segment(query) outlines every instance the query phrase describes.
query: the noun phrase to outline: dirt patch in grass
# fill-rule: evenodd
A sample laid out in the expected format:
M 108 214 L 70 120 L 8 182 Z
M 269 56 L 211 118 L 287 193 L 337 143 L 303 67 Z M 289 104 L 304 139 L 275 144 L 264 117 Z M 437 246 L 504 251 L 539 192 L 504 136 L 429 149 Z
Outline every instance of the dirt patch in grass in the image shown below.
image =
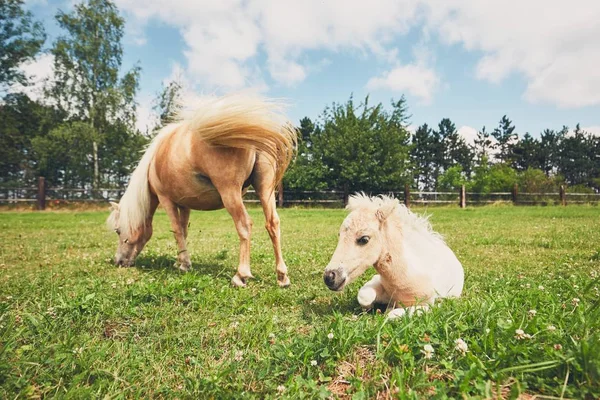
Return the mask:
M 371 349 L 365 346 L 359 346 L 354 351 L 349 360 L 345 360 L 339 363 L 336 369 L 336 378 L 332 380 L 327 389 L 337 398 L 342 399 L 350 399 L 352 396 L 348 392 L 351 387 L 349 379 L 354 378 L 364 381 L 368 381 L 370 377 L 366 367 L 375 361 L 375 354 Z

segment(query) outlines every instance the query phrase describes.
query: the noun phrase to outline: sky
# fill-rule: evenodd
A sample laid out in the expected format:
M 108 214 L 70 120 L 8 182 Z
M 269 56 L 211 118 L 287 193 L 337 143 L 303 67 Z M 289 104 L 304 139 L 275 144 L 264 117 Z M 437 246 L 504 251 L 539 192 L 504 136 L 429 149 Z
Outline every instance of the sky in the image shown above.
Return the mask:
M 469 142 L 483 125 L 491 132 L 504 114 L 513 121 L 520 136 L 527 132 L 536 137 L 546 128 L 560 129 L 564 124 L 572 128 L 578 123 L 593 134 L 600 133 L 600 1 L 594 0 L 391 0 L 113 0 L 126 20 L 123 65 L 124 72 L 137 63 L 142 67 L 138 106 L 138 126 L 142 129 L 152 124 L 152 103 L 162 86 L 175 78 L 185 85 L 184 99 L 191 101 L 202 94 L 223 94 L 243 90 L 255 91 L 266 97 L 282 98 L 289 104 L 288 115 L 295 124 L 306 115 L 315 121 L 328 104 L 347 101 L 352 94 L 358 103 L 369 95 L 370 102 L 388 104 L 404 95 L 407 101 L 412 129 L 424 123 L 435 126 L 443 118 L 450 118 Z M 45 26 L 48 34 L 47 47 L 62 33 L 53 19 L 58 10 L 69 12 L 76 0 L 26 0 L 26 6 Z M 44 54 L 21 68 L 39 81 L 52 73 L 52 56 Z

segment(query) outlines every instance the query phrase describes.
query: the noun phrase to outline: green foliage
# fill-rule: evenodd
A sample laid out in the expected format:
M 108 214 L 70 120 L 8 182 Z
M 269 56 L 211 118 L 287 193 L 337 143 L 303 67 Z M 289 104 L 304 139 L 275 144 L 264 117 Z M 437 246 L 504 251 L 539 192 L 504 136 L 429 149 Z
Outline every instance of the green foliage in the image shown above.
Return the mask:
M 85 121 L 95 133 L 91 149 L 92 155 L 88 166 L 93 170 L 93 186 L 98 187 L 100 183 L 100 165 L 103 152 L 100 148 L 112 124 L 123 125 L 131 128 L 127 130 L 116 129 L 126 135 L 134 129 L 136 105 L 134 99 L 138 86 L 140 68 L 137 66 L 119 78 L 123 50 L 121 40 L 123 36 L 124 22 L 115 5 L 110 0 L 90 0 L 87 2 L 76 5 L 73 12 L 69 14 L 59 12 L 56 18 L 59 25 L 67 33 L 55 41 L 51 51 L 54 56 L 55 81 L 48 93 L 56 102 L 59 108 L 65 111 L 73 121 Z
M 43 27 L 39 22 L 33 20 L 31 13 L 23 9 L 23 0 L 2 0 L 0 3 L 0 87 L 7 87 L 16 82 L 23 84 L 27 84 L 27 78 L 18 68 L 22 63 L 33 59 L 39 52 L 46 39 Z
M 468 190 L 479 193 L 486 194 L 493 192 L 510 192 L 517 181 L 517 172 L 508 165 L 506 164 L 495 164 L 493 165 L 482 165 L 475 168 L 472 180 L 468 184 Z
M 182 108 L 182 92 L 183 86 L 179 81 L 173 80 L 165 86 L 163 82 L 162 90 L 161 90 L 155 99 L 153 109 L 157 114 L 159 119 L 158 124 L 154 129 L 156 131 L 174 121 L 177 114 Z
M 562 180 L 560 176 L 554 177 L 549 177 L 540 169 L 529 168 L 519 174 L 518 179 L 519 191 L 531 193 L 547 193 L 558 192 Z
M 397 190 L 409 181 L 409 135 L 406 129 L 407 112 L 404 98 L 392 103 L 392 112 L 386 111 L 381 103 L 374 106 L 369 106 L 367 97 L 359 109 L 355 109 L 352 97 L 344 104 L 334 104 L 325 110 L 322 117 L 322 129 L 315 142 L 315 157 L 320 157 L 327 173 L 326 177 L 330 188 L 343 189 L 347 191 L 365 190 L 376 191 Z
M 35 180 L 40 173 L 38 161 L 32 152 L 32 139 L 47 136 L 49 131 L 59 124 L 63 117 L 61 113 L 51 107 L 45 106 L 31 100 L 23 94 L 12 94 L 5 97 L 3 104 L 0 104 L 0 150 L 0 184 L 24 182 L 28 183 Z
M 600 323 L 598 263 L 600 251 L 599 207 L 428 208 L 433 227 L 442 234 L 466 269 L 465 287 L 461 298 L 441 301 L 428 313 L 391 322 L 377 311 L 363 312 L 355 297 L 360 287 L 375 272 L 371 269 L 341 293 L 333 293 L 322 283 L 322 272 L 336 246 L 338 230 L 346 211 L 281 209 L 284 250 L 293 286 L 284 290 L 277 287 L 270 237 L 264 229 L 253 230 L 251 262 L 254 278 L 244 290 L 233 288 L 229 282 L 237 264 L 239 243 L 231 218 L 225 210 L 192 214 L 188 246 L 195 267 L 185 275 L 172 268 L 177 256 L 168 218 L 162 210 L 155 218 L 154 234 L 134 268 L 117 268 L 110 264 L 117 238 L 101 229 L 108 212 L 66 213 L 0 213 L 0 361 L 0 398 L 308 398 L 516 398 L 521 397 L 594 399 L 600 397 Z M 455 346 L 459 337 L 469 346 L 464 356 Z M 263 218 L 260 209 L 248 210 L 255 222 Z M 426 343 L 435 349 L 430 360 L 422 352 Z
M 97 138 L 97 132 L 86 123 L 80 122 L 64 123 L 51 131 L 45 136 L 38 136 L 32 140 L 32 149 L 38 162 L 38 170 L 41 175 L 46 177 L 51 183 L 64 185 L 68 187 L 82 187 L 92 182 L 92 171 L 89 167 L 91 155 L 92 144 Z
M 467 183 L 466 177 L 461 165 L 456 165 L 449 168 L 442 174 L 438 177 L 438 181 L 437 186 L 439 191 L 458 191 L 462 185 Z

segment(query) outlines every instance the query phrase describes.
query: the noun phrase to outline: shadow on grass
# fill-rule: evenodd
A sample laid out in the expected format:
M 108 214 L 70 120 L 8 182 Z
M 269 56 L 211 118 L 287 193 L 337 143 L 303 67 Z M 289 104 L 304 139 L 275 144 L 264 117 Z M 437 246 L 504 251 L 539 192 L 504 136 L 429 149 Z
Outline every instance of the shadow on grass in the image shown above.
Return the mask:
M 161 271 L 172 274 L 191 274 L 199 276 L 210 276 L 216 279 L 223 279 L 229 281 L 235 272 L 235 267 L 225 262 L 217 257 L 214 259 L 201 259 L 192 257 L 192 267 L 190 271 L 186 273 L 181 271 L 176 268 L 176 260 L 175 256 L 151 254 L 143 254 L 138 257 L 133 267 L 144 272 L 150 272 Z

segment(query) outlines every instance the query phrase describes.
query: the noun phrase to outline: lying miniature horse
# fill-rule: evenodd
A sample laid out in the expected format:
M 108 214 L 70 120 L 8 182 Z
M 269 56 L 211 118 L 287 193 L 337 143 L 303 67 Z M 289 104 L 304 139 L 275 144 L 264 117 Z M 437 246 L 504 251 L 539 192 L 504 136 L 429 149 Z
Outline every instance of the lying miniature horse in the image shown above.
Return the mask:
M 325 284 L 332 290 L 341 291 L 344 287 L 366 271 L 370 266 L 374 266 L 378 274 L 362 287 L 358 294 L 358 301 L 363 308 L 370 308 L 376 303 L 393 305 L 389 317 L 403 316 L 407 311 L 411 314 L 417 309 L 426 309 L 433 304 L 437 297 L 457 297 L 461 295 L 464 279 L 464 272 L 461 264 L 439 234 L 435 233 L 427 220 L 409 211 L 404 205 L 400 205 L 397 200 L 386 196 L 374 197 L 359 194 L 349 198 L 348 208 L 351 212 L 344 221 L 340 229 L 338 245 L 324 273 Z M 409 309 L 394 309 L 398 305 Z
M 178 246 L 178 268 L 183 271 L 189 271 L 191 263 L 186 243 L 190 210 L 213 210 L 225 207 L 232 217 L 240 239 L 239 267 L 231 282 L 237 286 L 245 286 L 248 278 L 252 277 L 250 266 L 250 241 L 252 222 L 241 199 L 249 185 L 253 185 L 262 205 L 266 221 L 266 227 L 274 247 L 278 285 L 284 287 L 290 284 L 280 245 L 279 218 L 275 208 L 275 187 L 282 177 L 291 159 L 296 143 L 296 131 L 280 114 L 281 107 L 277 103 L 243 95 L 233 95 L 225 97 L 205 99 L 196 110 L 181 117 L 179 122 L 163 128 L 149 146 L 131 177 L 129 184 L 119 204 L 112 203 L 112 212 L 106 224 L 120 236 L 115 261 L 117 265 L 130 266 L 152 236 L 152 219 L 159 202 L 166 211 Z

